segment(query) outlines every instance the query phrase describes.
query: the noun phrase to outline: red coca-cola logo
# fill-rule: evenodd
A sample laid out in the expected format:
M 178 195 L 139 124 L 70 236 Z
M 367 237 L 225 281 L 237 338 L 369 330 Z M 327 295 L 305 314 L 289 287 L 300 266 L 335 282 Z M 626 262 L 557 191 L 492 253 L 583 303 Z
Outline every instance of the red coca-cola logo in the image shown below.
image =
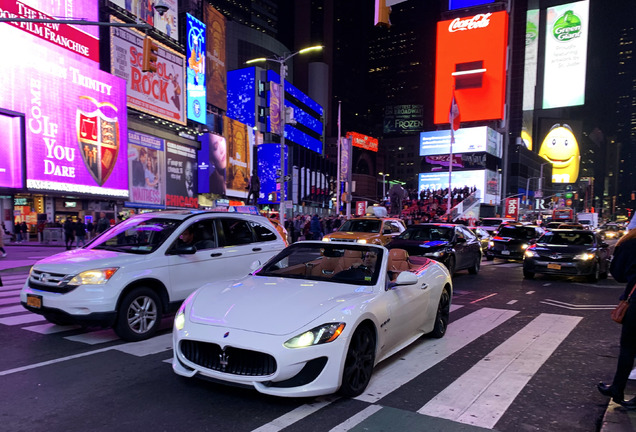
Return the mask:
M 478 14 L 470 18 L 463 19 L 457 18 L 450 22 L 449 28 L 449 32 L 463 31 L 468 30 L 479 28 L 483 28 L 487 27 L 490 23 L 490 17 L 493 13 L 488 13 L 484 14 Z

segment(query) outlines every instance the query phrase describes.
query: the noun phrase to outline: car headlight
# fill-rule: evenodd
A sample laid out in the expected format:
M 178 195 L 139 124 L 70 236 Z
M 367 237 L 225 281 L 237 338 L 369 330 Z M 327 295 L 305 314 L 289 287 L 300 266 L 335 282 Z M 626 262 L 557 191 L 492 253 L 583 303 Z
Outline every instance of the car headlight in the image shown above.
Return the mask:
M 174 322 L 174 326 L 177 330 L 181 330 L 184 328 L 185 324 L 185 310 L 186 302 L 184 302 L 180 307 L 175 316 Z
M 330 242 L 330 238 L 323 237 L 322 240 L 322 241 L 326 242 Z
M 492 247 L 490 248 L 494 247 L 494 241 L 489 241 L 488 243 L 488 247 Z
M 529 244 L 522 244 L 521 247 L 522 250 L 526 250 L 529 246 Z
M 595 258 L 595 255 L 591 253 L 584 252 L 575 256 L 575 259 L 586 261 L 586 260 L 590 260 Z
M 107 283 L 119 268 L 114 266 L 113 268 L 95 269 L 82 272 L 75 276 L 69 281 L 68 280 L 68 285 L 92 285 L 103 284 Z
M 357 243 L 363 244 L 367 244 L 367 240 L 365 239 L 359 239 L 358 238 Z
M 284 346 L 288 348 L 302 348 L 314 345 L 317 345 L 331 342 L 337 339 L 344 329 L 346 324 L 344 323 L 327 323 L 305 332 L 290 339 L 284 343 Z
M 533 250 L 526 250 L 525 252 L 525 256 L 529 258 L 537 258 L 539 257 L 538 253 L 537 253 Z

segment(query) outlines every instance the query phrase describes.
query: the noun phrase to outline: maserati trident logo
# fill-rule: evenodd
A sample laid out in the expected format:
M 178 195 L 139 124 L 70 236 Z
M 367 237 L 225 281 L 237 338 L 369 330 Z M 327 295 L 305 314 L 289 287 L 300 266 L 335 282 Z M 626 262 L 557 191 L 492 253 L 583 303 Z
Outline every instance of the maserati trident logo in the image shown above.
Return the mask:
M 219 361 L 221 368 L 222 371 L 225 372 L 225 370 L 228 365 L 229 361 L 229 357 L 225 351 L 224 349 L 223 351 L 219 356 Z

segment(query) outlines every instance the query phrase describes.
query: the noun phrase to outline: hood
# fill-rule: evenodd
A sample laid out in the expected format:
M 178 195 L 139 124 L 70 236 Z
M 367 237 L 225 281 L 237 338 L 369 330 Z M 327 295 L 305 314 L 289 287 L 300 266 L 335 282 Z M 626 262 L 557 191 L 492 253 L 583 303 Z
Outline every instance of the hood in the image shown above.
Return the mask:
M 73 274 L 92 269 L 111 267 L 118 267 L 131 264 L 146 259 L 147 255 L 141 255 L 96 249 L 76 249 L 57 254 L 43 259 L 35 263 L 34 268 L 38 270 L 52 273 L 65 274 Z
M 553 253 L 570 254 L 577 254 L 589 251 L 593 251 L 594 248 L 590 246 L 580 245 L 558 245 L 541 243 L 537 243 L 532 249 L 538 253 L 545 254 Z
M 440 249 L 445 248 L 450 246 L 450 242 L 445 240 L 441 240 L 425 241 L 413 240 L 395 239 L 390 242 L 389 248 L 402 248 L 406 249 L 410 251 L 418 251 L 424 253 L 434 252 Z
M 304 280 L 256 276 L 249 276 L 237 282 L 228 284 L 207 284 L 200 288 L 193 299 L 188 319 L 196 323 L 274 335 L 287 335 L 296 332 L 336 307 L 343 310 L 335 315 L 351 314 L 354 303 L 362 303 L 361 298 L 373 296 L 373 287 Z
M 368 239 L 376 237 L 380 235 L 379 233 L 354 232 L 338 231 L 329 234 L 325 237 L 336 239 Z

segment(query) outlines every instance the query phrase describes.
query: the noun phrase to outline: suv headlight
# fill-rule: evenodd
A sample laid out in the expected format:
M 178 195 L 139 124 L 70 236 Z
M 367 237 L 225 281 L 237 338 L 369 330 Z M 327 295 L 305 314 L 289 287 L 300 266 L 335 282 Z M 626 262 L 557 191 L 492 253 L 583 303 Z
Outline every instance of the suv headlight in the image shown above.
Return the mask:
M 533 250 L 526 250 L 525 252 L 525 256 L 529 258 L 537 258 L 540 256 Z
M 90 270 L 82 272 L 75 276 L 69 281 L 66 283 L 69 285 L 92 285 L 103 284 L 107 283 L 119 268 L 114 266 L 113 268 L 97 269 Z
M 575 256 L 575 259 L 586 261 L 586 260 L 590 260 L 595 258 L 595 255 L 591 253 L 584 252 Z
M 314 345 L 317 345 L 331 342 L 337 339 L 344 329 L 346 324 L 344 323 L 327 323 L 305 332 L 290 339 L 284 343 L 284 346 L 288 348 L 302 348 Z

